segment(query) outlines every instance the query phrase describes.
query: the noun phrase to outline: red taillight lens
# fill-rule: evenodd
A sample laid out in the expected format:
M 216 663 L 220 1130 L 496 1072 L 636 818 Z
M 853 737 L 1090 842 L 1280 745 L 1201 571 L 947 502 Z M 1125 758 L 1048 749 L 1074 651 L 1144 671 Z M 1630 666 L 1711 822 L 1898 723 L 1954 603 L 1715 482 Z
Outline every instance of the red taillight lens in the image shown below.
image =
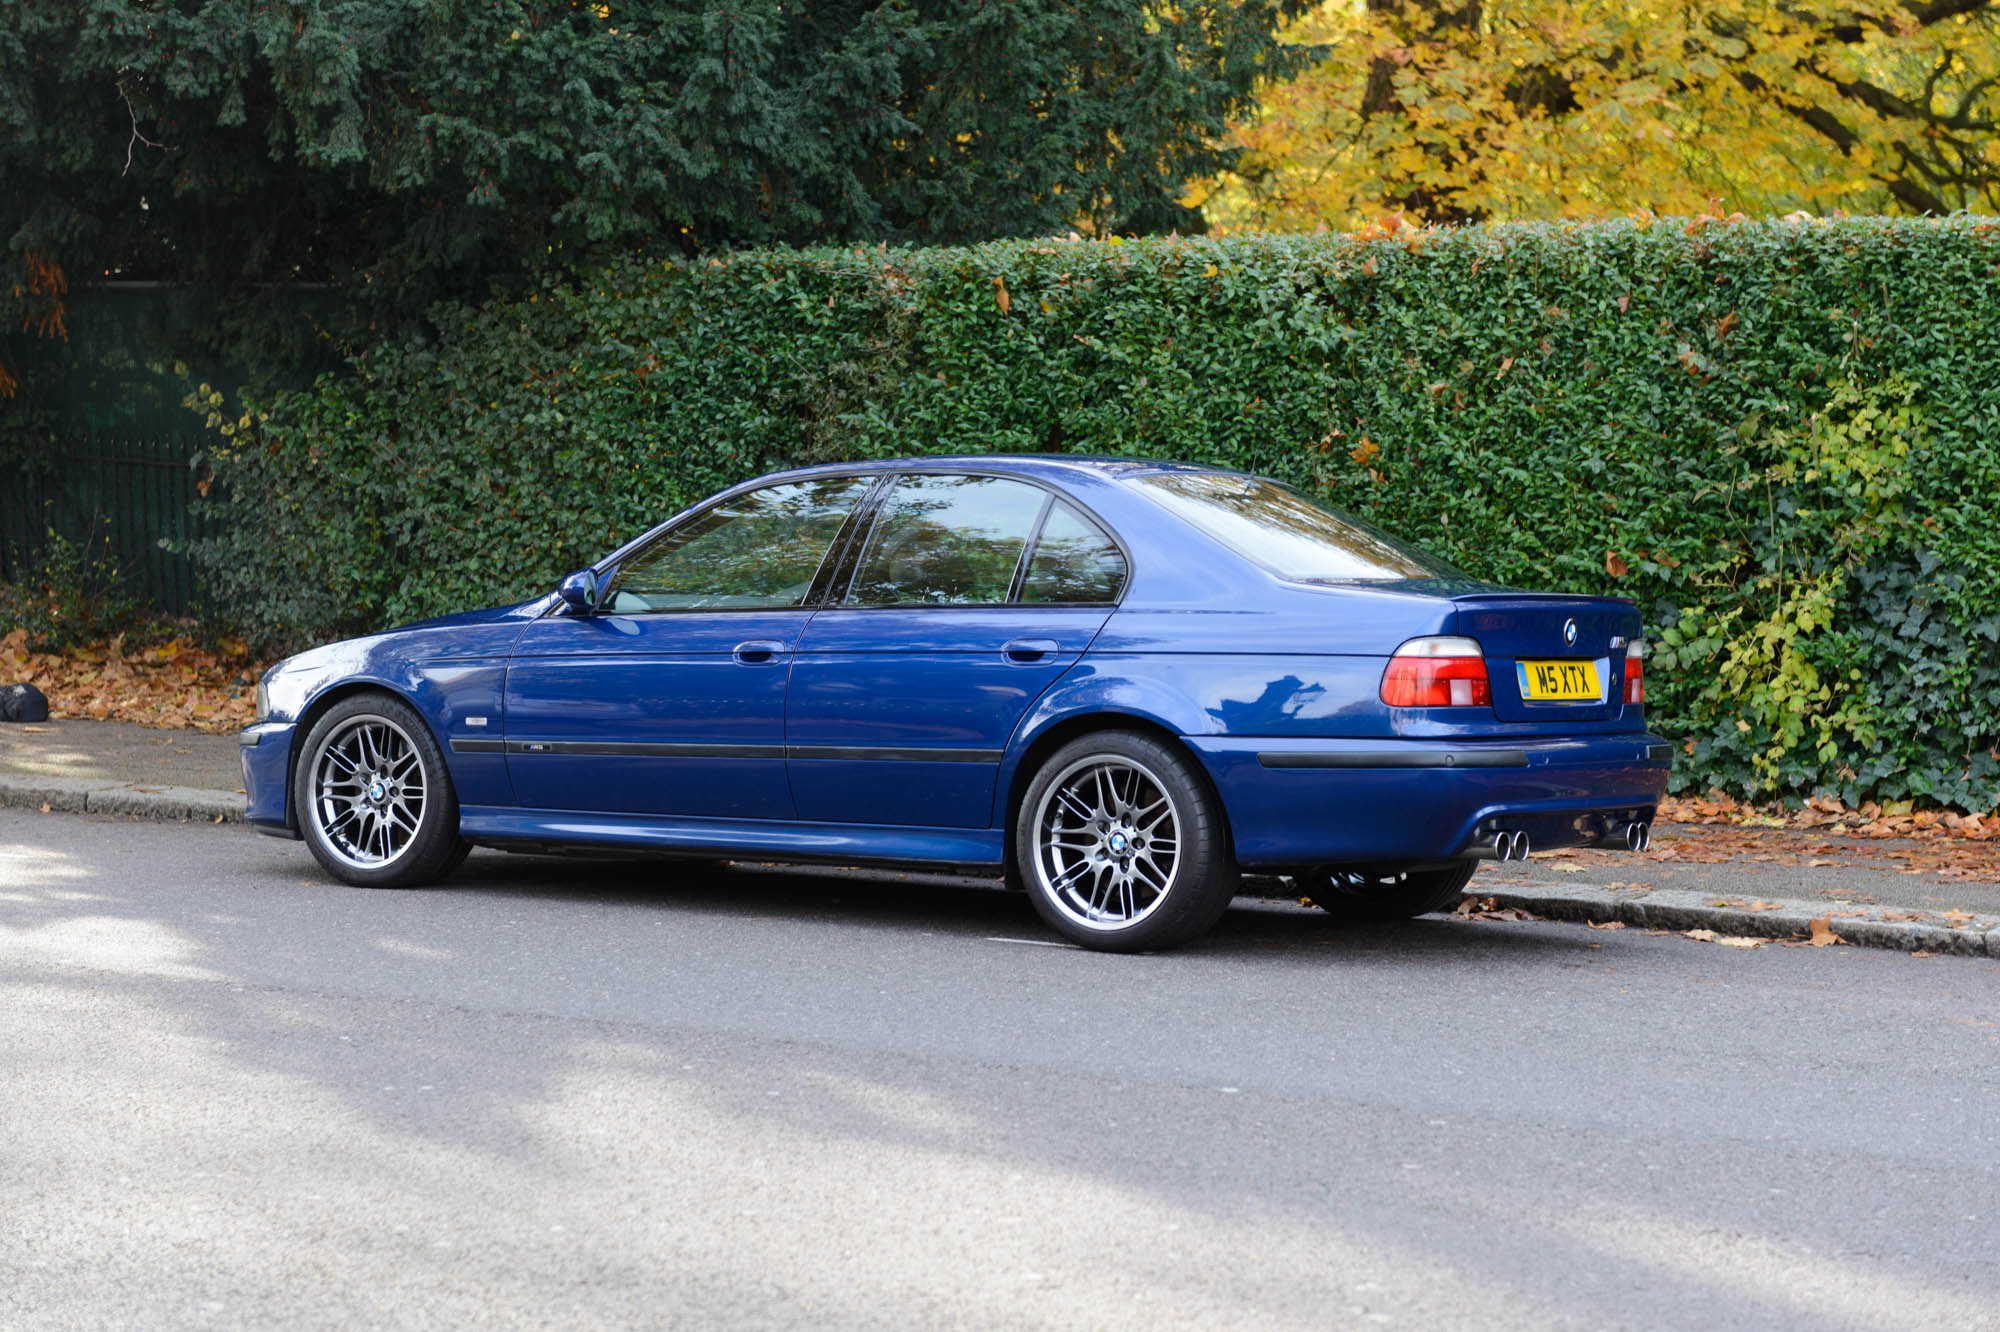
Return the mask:
M 1480 646 L 1471 639 L 1441 637 L 1410 640 L 1392 657 L 1382 679 L 1379 696 L 1386 705 L 1398 707 L 1440 707 L 1491 706 L 1491 689 Z
M 1645 699 L 1643 662 L 1645 653 L 1643 641 L 1635 640 L 1628 646 L 1625 665 L 1624 700 L 1625 705 L 1642 705 Z

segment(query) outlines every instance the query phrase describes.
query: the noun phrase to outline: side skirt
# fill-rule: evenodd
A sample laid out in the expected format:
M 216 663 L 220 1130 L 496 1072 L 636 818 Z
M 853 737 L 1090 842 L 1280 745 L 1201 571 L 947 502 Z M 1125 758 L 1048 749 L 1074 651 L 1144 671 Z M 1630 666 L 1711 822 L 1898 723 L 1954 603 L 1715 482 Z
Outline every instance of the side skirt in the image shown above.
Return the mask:
M 1002 830 L 634 816 L 485 806 L 461 807 L 461 835 L 475 844 L 569 846 L 689 853 L 733 857 L 764 856 L 777 860 L 999 867 L 1003 861 L 1006 838 Z

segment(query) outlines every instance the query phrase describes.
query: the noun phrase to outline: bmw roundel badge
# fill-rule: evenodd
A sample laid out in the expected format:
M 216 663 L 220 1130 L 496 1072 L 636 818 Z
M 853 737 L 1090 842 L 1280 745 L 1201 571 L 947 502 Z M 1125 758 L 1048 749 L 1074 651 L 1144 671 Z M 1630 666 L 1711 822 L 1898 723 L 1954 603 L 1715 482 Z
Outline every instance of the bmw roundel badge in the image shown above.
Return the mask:
M 1566 646 L 1573 646 L 1577 639 L 1578 633 L 1577 624 L 1574 618 L 1569 618 L 1564 623 L 1562 632 L 1563 640 Z

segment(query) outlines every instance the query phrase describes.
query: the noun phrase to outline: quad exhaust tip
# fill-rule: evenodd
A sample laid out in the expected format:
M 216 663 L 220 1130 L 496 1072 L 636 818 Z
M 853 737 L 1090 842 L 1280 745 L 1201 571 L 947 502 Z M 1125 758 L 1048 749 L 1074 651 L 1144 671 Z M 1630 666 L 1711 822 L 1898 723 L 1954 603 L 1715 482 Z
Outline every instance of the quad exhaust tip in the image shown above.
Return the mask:
M 1492 844 L 1493 858 L 1502 861 L 1525 861 L 1530 853 L 1531 845 L 1528 834 L 1524 831 L 1511 831 L 1502 830 L 1495 834 Z
M 1624 832 L 1625 845 L 1630 852 L 1645 852 L 1650 846 L 1650 824 L 1643 822 L 1633 822 L 1626 825 Z

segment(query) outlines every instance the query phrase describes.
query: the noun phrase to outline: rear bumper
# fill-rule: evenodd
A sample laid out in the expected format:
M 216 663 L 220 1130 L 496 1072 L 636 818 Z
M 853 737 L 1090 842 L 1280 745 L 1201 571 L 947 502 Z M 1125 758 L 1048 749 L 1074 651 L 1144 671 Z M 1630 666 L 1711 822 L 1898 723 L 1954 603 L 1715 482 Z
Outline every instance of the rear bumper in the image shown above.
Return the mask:
M 246 728 L 239 733 L 239 747 L 246 798 L 246 821 L 267 834 L 292 838 L 300 836 L 290 816 L 289 797 L 290 756 L 296 727 L 289 722 L 261 722 Z
M 1536 849 L 1590 844 L 1602 836 L 1606 820 L 1642 813 L 1647 820 L 1666 788 L 1672 748 L 1656 735 L 1625 733 L 1544 739 L 1477 742 L 1326 740 L 1201 736 L 1183 737 L 1213 779 L 1228 815 L 1237 861 L 1248 868 L 1277 868 L 1324 864 L 1451 860 L 1473 854 L 1477 836 L 1497 826 L 1526 830 Z

